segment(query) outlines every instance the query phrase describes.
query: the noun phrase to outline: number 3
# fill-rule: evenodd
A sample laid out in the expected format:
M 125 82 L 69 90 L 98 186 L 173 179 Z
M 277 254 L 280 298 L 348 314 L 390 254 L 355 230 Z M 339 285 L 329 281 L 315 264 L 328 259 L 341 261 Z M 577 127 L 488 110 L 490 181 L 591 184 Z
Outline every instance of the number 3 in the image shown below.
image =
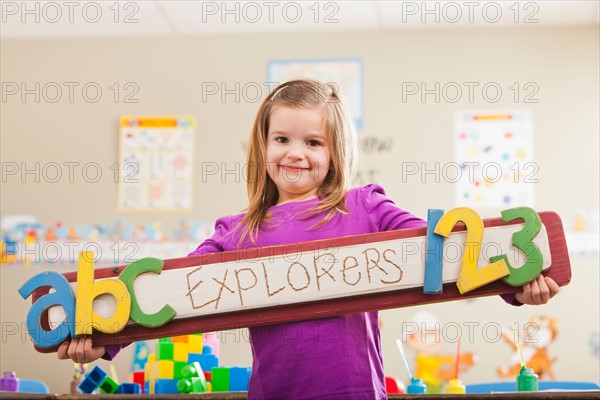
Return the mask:
M 531 241 L 539 232 L 542 226 L 542 222 L 537 212 L 528 207 L 520 207 L 502 211 L 501 215 L 505 223 L 519 218 L 523 219 L 525 224 L 522 230 L 514 233 L 512 237 L 512 244 L 519 249 L 524 252 L 527 258 L 525 263 L 519 268 L 515 268 L 511 266 L 505 254 L 489 258 L 493 262 L 503 260 L 510 271 L 510 275 L 502 279 L 511 286 L 521 286 L 532 281 L 541 273 L 543 265 L 543 257 L 537 245 Z

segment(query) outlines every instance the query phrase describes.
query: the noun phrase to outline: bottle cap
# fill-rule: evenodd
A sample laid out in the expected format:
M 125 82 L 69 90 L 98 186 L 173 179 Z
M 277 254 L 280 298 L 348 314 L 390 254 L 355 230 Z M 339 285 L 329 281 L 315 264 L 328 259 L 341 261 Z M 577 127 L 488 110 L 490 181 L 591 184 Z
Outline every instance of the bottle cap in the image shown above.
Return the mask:
M 426 392 L 426 385 L 424 384 L 422 379 L 413 377 L 412 379 L 411 377 L 411 383 L 408 385 L 407 390 L 407 394 L 425 394 Z
M 520 373 L 517 377 L 517 391 L 538 391 L 538 375 L 534 373 L 533 369 L 522 366 Z
M 443 392 L 449 394 L 462 394 L 466 393 L 466 388 L 459 379 L 452 379 L 448 381 L 448 382 L 444 387 Z

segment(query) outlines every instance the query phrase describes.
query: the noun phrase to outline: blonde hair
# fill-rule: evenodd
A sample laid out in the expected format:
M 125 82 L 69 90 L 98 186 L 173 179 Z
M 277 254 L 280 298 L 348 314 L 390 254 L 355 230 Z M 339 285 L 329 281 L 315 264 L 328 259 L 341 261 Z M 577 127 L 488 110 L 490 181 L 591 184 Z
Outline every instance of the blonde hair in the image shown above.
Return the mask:
M 321 109 L 323 113 L 330 156 L 330 164 L 328 173 L 318 190 L 321 199 L 317 206 L 307 210 L 308 215 L 305 219 L 310 218 L 324 211 L 328 211 L 326 217 L 312 228 L 316 229 L 326 223 L 339 211 L 348 213 L 345 202 L 346 192 L 349 188 L 355 173 L 358 155 L 358 142 L 354 125 L 338 95 L 336 88 L 330 84 L 326 84 L 313 80 L 305 79 L 286 82 L 275 88 L 264 101 L 259 109 L 253 126 L 247 151 L 247 163 L 248 167 L 247 188 L 249 202 L 247 213 L 238 226 L 243 226 L 240 244 L 248 234 L 253 243 L 261 223 L 270 221 L 270 214 L 267 209 L 276 204 L 278 199 L 278 190 L 274 182 L 267 174 L 266 155 L 266 147 L 270 116 L 276 107 Z

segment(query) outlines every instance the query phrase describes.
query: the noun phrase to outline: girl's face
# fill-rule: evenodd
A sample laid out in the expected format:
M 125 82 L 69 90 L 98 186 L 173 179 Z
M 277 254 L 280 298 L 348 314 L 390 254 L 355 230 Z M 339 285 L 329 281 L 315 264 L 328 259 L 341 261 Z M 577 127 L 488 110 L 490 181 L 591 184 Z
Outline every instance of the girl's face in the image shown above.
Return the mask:
M 266 151 L 267 173 L 276 185 L 279 193 L 278 204 L 309 199 L 318 196 L 318 190 L 328 173 L 330 161 L 330 153 L 327 138 L 327 134 L 322 110 L 305 108 L 298 109 L 282 106 L 278 106 L 272 110 L 269 122 L 269 131 L 267 137 L 267 147 Z

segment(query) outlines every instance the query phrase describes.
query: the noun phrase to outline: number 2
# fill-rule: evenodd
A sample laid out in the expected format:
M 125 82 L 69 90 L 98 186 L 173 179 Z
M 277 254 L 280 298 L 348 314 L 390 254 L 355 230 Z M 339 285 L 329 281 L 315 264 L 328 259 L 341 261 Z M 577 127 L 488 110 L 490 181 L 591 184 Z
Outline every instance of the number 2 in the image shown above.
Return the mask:
M 477 263 L 480 253 L 483 235 L 484 225 L 482 220 L 478 213 L 471 209 L 463 207 L 459 207 L 449 211 L 440 219 L 434 230 L 436 234 L 443 236 L 447 238 L 457 222 L 463 222 L 467 227 L 465 250 L 460 270 L 457 286 L 461 294 L 468 292 L 487 284 L 509 275 L 510 271 L 503 258 L 499 259 L 484 267 L 477 269 Z

